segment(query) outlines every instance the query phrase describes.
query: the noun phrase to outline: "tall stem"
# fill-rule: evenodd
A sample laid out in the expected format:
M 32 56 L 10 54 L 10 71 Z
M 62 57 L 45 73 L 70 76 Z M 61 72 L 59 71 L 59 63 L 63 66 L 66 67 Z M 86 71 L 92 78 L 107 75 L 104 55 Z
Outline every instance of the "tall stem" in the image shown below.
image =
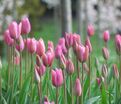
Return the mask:
M 41 78 L 40 76 L 40 81 L 39 85 L 40 91 L 40 104 L 42 103 L 42 85 Z
M 78 78 L 80 78 L 80 74 L 79 67 L 79 63 L 78 59 L 76 59 L 76 63 L 77 67 L 76 65 L 77 69 L 77 74 Z
M 31 53 L 31 98 L 33 102 L 33 55 Z
M 2 77 L 1 68 L 0 70 L 0 100 L 1 104 L 2 104 Z
M 66 81 L 65 74 L 65 70 L 63 70 L 64 83 L 64 104 L 67 104 L 67 100 L 66 91 Z
M 19 82 L 20 88 L 21 90 L 22 82 L 22 53 L 20 53 L 20 77 Z
M 89 88 L 88 97 L 90 98 L 91 86 L 91 56 L 89 56 Z
M 84 76 L 83 69 L 83 61 L 82 63 L 82 90 L 81 101 L 82 101 L 81 104 L 83 104 L 83 83 L 84 85 L 83 80 Z
M 120 89 L 120 95 L 121 93 L 121 53 L 119 56 L 119 63 L 120 67 L 119 70 L 120 68 L 119 72 L 120 78 L 119 76 L 120 87 L 119 85 Z
M 72 75 L 70 75 L 70 88 L 71 96 L 72 100 L 71 98 L 72 101 L 71 104 L 73 104 L 73 94 L 72 81 Z
M 60 88 L 56 87 L 56 104 L 58 104 L 58 93 L 59 89 Z

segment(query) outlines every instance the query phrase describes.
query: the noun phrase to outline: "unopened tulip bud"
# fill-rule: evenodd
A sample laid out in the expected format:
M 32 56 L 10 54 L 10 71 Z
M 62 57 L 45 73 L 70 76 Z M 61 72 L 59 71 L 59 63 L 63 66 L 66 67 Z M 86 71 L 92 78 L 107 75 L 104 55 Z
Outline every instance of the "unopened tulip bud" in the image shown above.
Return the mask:
M 66 69 L 67 73 L 71 75 L 72 74 L 74 73 L 74 67 L 73 63 L 69 58 L 66 62 Z
M 36 51 L 37 47 L 36 43 L 37 45 L 37 41 L 33 38 L 29 40 L 27 44 L 28 51 L 32 54 L 34 54 Z
M 85 46 L 88 46 L 90 54 L 92 51 L 92 47 L 89 37 L 87 37 L 85 42 Z
M 41 57 L 45 52 L 45 45 L 43 39 L 39 39 L 39 41 L 37 41 L 37 46 L 36 53 Z
M 34 71 L 36 81 L 39 83 L 40 83 L 40 77 L 37 70 L 38 67 L 36 65 Z
M 63 74 L 61 69 L 57 69 L 57 67 L 54 71 L 53 69 L 51 73 L 52 77 L 52 82 L 53 86 L 58 87 L 60 87 L 63 83 Z
M 9 30 L 6 30 L 4 33 L 4 40 L 5 42 L 8 46 L 12 46 L 14 43 L 14 38 L 13 40 L 10 36 L 10 34 Z
M 54 51 L 54 45 L 52 41 L 48 41 L 48 48 L 52 48 Z
M 105 32 L 104 30 L 103 37 L 104 41 L 107 42 L 108 42 L 110 38 L 110 34 L 108 30 L 106 30 Z
M 121 37 L 118 33 L 115 37 L 115 42 L 117 55 L 118 53 L 120 56 L 121 52 Z
M 71 47 L 73 44 L 73 35 L 68 33 L 66 33 L 65 36 L 65 42 L 67 49 Z
M 21 31 L 19 25 L 18 26 L 17 22 L 13 21 L 9 26 L 9 30 L 11 38 L 16 39 L 18 39 L 20 35 Z
M 108 75 L 108 73 L 107 66 L 105 64 L 103 64 L 102 69 L 102 73 L 105 79 Z
M 24 35 L 28 34 L 31 30 L 31 25 L 28 18 L 26 17 L 27 18 L 23 18 L 21 21 L 22 25 L 21 29 L 21 33 Z
M 101 83 L 101 78 L 96 78 L 96 80 L 99 87 Z
M 39 55 L 36 55 L 36 62 L 37 66 L 40 66 L 41 64 L 41 60 Z
M 60 67 L 63 69 L 67 68 L 66 67 L 66 59 L 64 55 L 65 54 L 61 54 L 60 59 Z
M 82 92 L 82 90 L 80 80 L 81 79 L 77 78 L 75 83 L 74 90 L 76 96 L 81 96 Z
M 94 28 L 92 24 L 89 24 L 87 28 L 88 37 L 89 35 L 90 37 L 94 35 Z
M 49 101 L 47 97 L 45 97 L 44 100 L 44 104 L 55 104 L 52 100 L 52 102 Z
M 24 41 L 21 35 L 17 41 L 18 42 L 16 46 L 16 49 L 20 52 L 22 52 L 24 49 Z
M 108 60 L 109 58 L 109 52 L 107 48 L 105 47 L 103 47 L 102 50 L 103 56 L 105 60 Z
M 56 58 L 60 58 L 60 57 L 62 53 L 62 49 L 60 45 L 57 45 L 55 49 L 55 56 Z
M 113 69 L 112 67 L 113 71 L 114 77 L 118 79 L 119 77 L 119 72 L 116 64 L 113 64 Z

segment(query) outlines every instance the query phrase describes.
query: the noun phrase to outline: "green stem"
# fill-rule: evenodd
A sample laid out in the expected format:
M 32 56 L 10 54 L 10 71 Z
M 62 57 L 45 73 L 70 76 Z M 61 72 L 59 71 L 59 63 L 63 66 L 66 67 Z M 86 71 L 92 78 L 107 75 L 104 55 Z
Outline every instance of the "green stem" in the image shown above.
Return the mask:
M 73 104 L 73 94 L 72 81 L 72 75 L 70 75 L 70 88 L 71 96 L 72 100 L 71 98 L 72 102 L 71 104 Z
M 19 82 L 20 88 L 21 90 L 22 82 L 22 53 L 20 53 L 20 77 Z
M 31 99 L 33 102 L 33 55 L 31 53 Z
M 56 87 L 56 104 L 58 104 L 58 95 L 59 89 L 60 88 Z
M 0 100 L 1 104 L 2 104 L 2 77 L 1 68 L 0 70 Z
M 42 103 L 42 87 L 41 76 L 40 78 L 40 85 L 39 83 L 40 89 L 40 104 Z
M 83 61 L 82 64 L 82 91 L 81 100 L 81 104 L 83 104 L 83 83 L 84 85 L 83 80 L 84 76 L 83 67 Z
M 89 88 L 88 97 L 90 98 L 91 86 L 91 56 L 89 56 Z
M 65 74 L 65 70 L 63 70 L 64 83 L 64 104 L 67 104 L 67 100 L 66 91 L 66 81 Z

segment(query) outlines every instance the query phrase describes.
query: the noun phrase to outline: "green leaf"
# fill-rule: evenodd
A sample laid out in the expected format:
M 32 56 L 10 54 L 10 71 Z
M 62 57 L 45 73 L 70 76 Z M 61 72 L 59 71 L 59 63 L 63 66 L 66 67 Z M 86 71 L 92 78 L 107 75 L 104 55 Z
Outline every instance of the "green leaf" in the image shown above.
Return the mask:
M 96 102 L 96 103 L 100 100 L 100 96 L 95 96 L 97 97 L 93 97 L 89 99 L 84 103 L 86 104 L 92 104 Z
M 104 83 L 102 83 L 102 87 L 101 96 L 102 99 L 101 100 L 102 104 L 107 104 L 107 95 Z

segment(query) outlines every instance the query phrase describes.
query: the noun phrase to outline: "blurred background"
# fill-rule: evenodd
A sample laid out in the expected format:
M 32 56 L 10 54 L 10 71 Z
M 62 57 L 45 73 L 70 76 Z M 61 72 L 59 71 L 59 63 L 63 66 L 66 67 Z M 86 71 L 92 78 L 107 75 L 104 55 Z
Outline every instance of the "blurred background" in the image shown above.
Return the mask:
M 28 16 L 30 20 L 32 26 L 32 30 L 30 34 L 30 36 L 35 36 L 33 37 L 38 38 L 42 37 L 45 41 L 46 42 L 49 40 L 54 41 L 52 42 L 57 43 L 59 37 L 64 36 L 64 33 L 67 32 L 77 33 L 81 35 L 81 39 L 84 40 L 86 36 L 86 28 L 88 24 L 93 24 L 95 28 L 96 32 L 96 35 L 94 40 L 95 42 L 95 39 L 99 39 L 102 37 L 102 33 L 103 31 L 108 29 L 110 32 L 113 38 L 113 34 L 120 33 L 121 33 L 121 0 L 0 0 L 0 56 L 4 53 L 4 49 L 3 38 L 3 33 L 7 27 L 11 22 L 11 21 L 15 20 L 19 22 L 23 17 Z

